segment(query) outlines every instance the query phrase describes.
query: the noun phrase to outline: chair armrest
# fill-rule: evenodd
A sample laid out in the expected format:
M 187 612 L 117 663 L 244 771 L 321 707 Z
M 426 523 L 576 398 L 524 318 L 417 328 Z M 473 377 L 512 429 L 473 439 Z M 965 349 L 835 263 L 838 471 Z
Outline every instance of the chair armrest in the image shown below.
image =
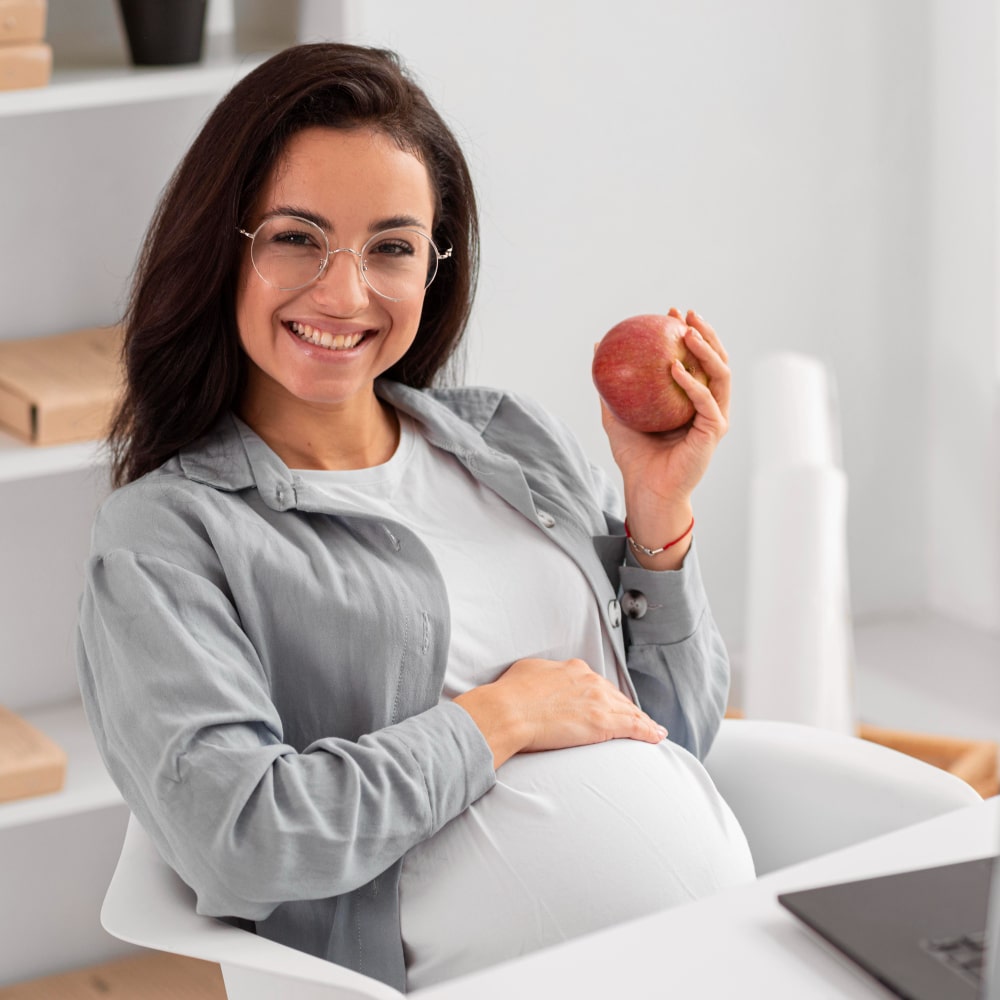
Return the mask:
M 142 946 L 221 964 L 230 1000 L 280 996 L 284 1000 L 309 1000 L 321 996 L 328 1000 L 400 1000 L 404 995 L 386 984 L 355 971 L 196 913 L 194 893 L 161 858 L 154 844 L 135 817 L 131 815 L 118 864 L 106 894 L 101 913 L 101 925 L 116 938 Z
M 759 875 L 802 861 L 982 800 L 969 785 L 945 771 L 878 744 L 855 737 L 795 723 L 726 718 L 704 763 L 724 799 L 728 802 L 746 834 Z

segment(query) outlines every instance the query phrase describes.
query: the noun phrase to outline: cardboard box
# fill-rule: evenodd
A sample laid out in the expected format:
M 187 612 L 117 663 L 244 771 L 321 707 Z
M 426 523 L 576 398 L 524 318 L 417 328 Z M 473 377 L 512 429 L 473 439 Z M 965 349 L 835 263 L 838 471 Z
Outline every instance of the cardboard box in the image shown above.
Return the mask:
M 59 335 L 19 341 L 0 341 L 0 426 L 32 445 L 45 445 L 102 438 L 105 434 L 121 387 L 120 353 L 122 336 L 121 327 L 115 326 L 86 329 Z
M 0 44 L 41 42 L 45 39 L 47 10 L 46 0 L 0 0 Z
M 0 987 L 0 1000 L 226 1000 L 226 992 L 219 964 L 174 954 L 147 951 L 136 956 L 114 960 L 84 968 Z
M 45 86 L 50 82 L 52 69 L 52 47 L 45 43 L 26 43 L 20 44 L 0 45 L 0 91 L 23 89 Z
M 16 714 L 0 706 L 0 802 L 46 794 L 60 790 L 64 786 L 67 760 L 66 753 L 49 738 Z

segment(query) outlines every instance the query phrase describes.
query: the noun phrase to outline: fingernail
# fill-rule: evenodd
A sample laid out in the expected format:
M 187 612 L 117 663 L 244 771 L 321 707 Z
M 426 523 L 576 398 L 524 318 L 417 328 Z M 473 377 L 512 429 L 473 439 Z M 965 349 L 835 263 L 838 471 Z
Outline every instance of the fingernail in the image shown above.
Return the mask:
M 692 326 L 687 326 L 687 330 L 693 334 L 695 338 L 699 340 L 703 339 L 701 334 L 699 330 Z

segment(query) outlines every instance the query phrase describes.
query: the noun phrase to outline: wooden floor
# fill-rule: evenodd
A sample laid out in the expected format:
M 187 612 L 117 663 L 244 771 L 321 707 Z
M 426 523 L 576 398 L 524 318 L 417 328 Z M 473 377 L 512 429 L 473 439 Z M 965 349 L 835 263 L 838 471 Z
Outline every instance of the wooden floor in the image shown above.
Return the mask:
M 0 988 L 0 1000 L 227 1000 L 219 965 L 179 956 L 150 952 L 141 955 Z

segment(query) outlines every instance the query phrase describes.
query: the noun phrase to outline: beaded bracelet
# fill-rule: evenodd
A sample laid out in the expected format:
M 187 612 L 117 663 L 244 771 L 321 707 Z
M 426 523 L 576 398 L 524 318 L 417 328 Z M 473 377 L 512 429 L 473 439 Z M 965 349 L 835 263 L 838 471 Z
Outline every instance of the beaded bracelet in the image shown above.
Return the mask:
M 683 540 L 692 530 L 694 526 L 694 517 L 692 517 L 691 522 L 681 535 L 657 549 L 650 549 L 636 541 L 631 534 L 626 520 L 624 524 L 626 537 L 635 550 L 651 557 L 655 556 L 665 551 Z

